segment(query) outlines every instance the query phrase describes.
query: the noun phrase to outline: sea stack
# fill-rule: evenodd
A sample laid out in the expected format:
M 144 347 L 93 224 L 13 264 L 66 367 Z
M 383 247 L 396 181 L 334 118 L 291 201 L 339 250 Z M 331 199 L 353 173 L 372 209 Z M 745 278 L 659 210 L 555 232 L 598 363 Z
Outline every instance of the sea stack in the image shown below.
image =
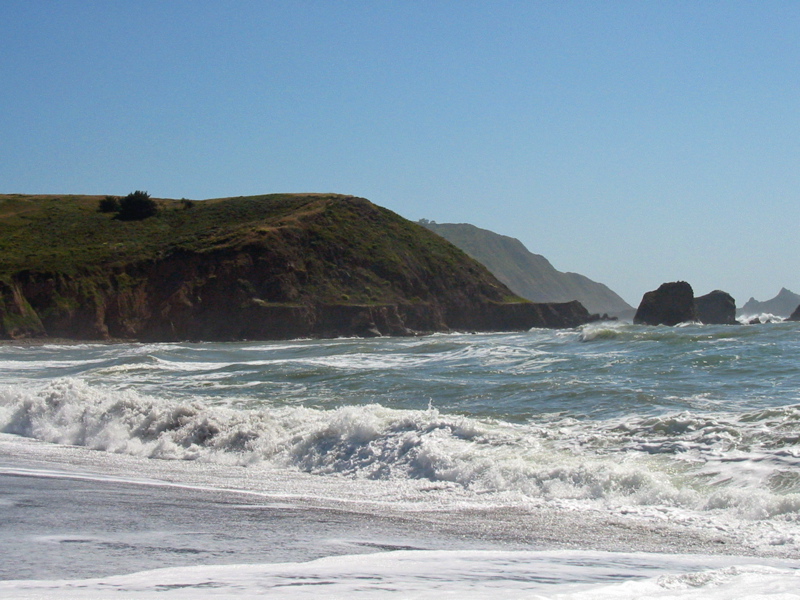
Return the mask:
M 734 298 L 728 293 L 720 290 L 715 290 L 706 295 L 695 298 L 695 307 L 698 320 L 705 324 L 724 324 L 726 325 L 737 324 L 736 317 L 736 307 Z
M 634 324 L 674 326 L 682 322 L 697 320 L 693 289 L 690 284 L 684 281 L 664 283 L 656 290 L 645 293 L 634 317 Z

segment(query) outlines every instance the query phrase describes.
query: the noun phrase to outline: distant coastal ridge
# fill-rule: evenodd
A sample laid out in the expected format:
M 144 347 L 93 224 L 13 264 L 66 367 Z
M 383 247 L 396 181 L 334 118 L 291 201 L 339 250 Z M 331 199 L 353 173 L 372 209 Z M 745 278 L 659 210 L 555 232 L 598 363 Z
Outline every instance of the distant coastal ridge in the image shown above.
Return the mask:
M 578 300 L 592 313 L 604 314 L 628 321 L 633 320 L 636 310 L 611 289 L 580 274 L 557 271 L 544 256 L 530 252 L 519 240 L 465 223 L 439 223 L 422 218 L 419 223 L 447 239 L 483 264 L 501 281 L 517 294 L 534 302 L 556 302 L 568 300 Z M 800 296 L 783 287 L 775 298 L 762 302 L 757 301 L 753 298 L 735 311 L 737 317 L 768 315 L 785 318 L 790 317 L 800 305 Z
M 604 284 L 596 282 L 581 274 L 557 271 L 544 256 L 530 252 L 519 240 L 468 224 L 438 223 L 423 218 L 419 223 L 443 237 L 483 264 L 501 281 L 517 294 L 534 302 L 560 302 L 577 300 L 592 313 L 605 314 L 624 319 L 632 319 L 635 309 Z
M 800 295 L 799 295 L 783 287 L 776 296 L 769 300 L 760 302 L 751 297 L 742 307 L 737 309 L 737 316 L 753 316 L 763 314 L 769 314 L 786 318 L 791 316 L 797 309 L 800 305 Z

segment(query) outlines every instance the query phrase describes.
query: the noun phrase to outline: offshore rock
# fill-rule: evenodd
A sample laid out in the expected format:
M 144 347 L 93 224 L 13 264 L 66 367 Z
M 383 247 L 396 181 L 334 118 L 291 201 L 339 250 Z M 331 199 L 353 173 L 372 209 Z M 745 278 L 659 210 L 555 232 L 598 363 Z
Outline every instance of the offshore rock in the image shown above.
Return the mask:
M 728 293 L 720 290 L 715 290 L 706 295 L 695 298 L 695 307 L 697 315 L 697 319 L 704 324 L 723 324 L 728 325 L 737 324 L 736 317 L 736 307 L 734 298 Z
M 800 305 L 798 305 L 798 306 L 792 313 L 788 318 L 787 320 L 792 321 L 800 321 Z
M 634 324 L 674 326 L 682 322 L 693 321 L 697 320 L 693 290 L 690 284 L 684 281 L 664 283 L 656 290 L 645 293 L 634 317 Z

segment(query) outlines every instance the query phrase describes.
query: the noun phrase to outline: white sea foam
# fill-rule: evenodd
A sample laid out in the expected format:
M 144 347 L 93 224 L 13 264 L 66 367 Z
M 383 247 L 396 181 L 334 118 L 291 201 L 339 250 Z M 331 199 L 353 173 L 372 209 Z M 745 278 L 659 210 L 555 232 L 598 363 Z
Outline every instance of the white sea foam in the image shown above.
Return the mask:
M 786 321 L 786 317 L 781 316 L 768 313 L 759 313 L 761 314 L 742 315 L 737 317 L 737 321 L 742 324 L 751 324 L 758 323 L 762 324 L 771 323 L 780 323 Z
M 112 597 L 151 599 L 164 598 L 309 598 L 439 598 L 444 595 L 462 598 L 483 598 L 490 597 L 563 600 L 627 600 L 647 598 L 726 600 L 731 598 L 788 600 L 800 598 L 798 571 L 789 564 L 749 564 L 747 559 L 584 552 L 395 551 L 376 554 L 330 557 L 303 563 L 209 566 L 170 568 L 98 579 L 42 581 L 0 581 L 0 595 L 21 599 L 62 598 L 81 600 Z
M 741 414 L 735 419 L 688 413 L 597 422 L 568 419 L 518 425 L 441 413 L 437 410 L 398 410 L 375 404 L 326 410 L 287 406 L 238 409 L 196 402 L 181 402 L 87 384 L 81 380 L 64 378 L 39 387 L 11 385 L 0 388 L 0 431 L 41 440 L 151 458 L 193 460 L 234 465 L 262 464 L 320 475 L 403 482 L 439 482 L 453 485 L 476 498 L 514 493 L 514 498 L 623 507 L 632 510 L 672 508 L 726 513 L 742 519 L 800 518 L 800 480 L 794 474 L 800 469 L 800 446 L 787 444 L 800 431 L 800 407 L 794 406 Z
M 797 325 L 789 323 L 760 327 L 643 327 L 611 322 L 563 332 L 540 331 L 518 334 L 263 344 L 68 346 L 53 349 L 0 347 L 0 358 L 7 367 L 0 392 L 0 425 L 6 457 L 15 457 L 20 446 L 50 448 L 58 465 L 126 464 L 117 473 L 148 471 L 150 478 L 221 488 L 316 499 L 326 506 L 369 504 L 368 510 L 421 514 L 482 514 L 533 515 L 556 514 L 560 528 L 543 538 L 581 543 L 562 523 L 592 523 L 601 538 L 615 524 L 617 545 L 594 541 L 587 547 L 624 550 L 624 528 L 636 522 L 638 549 L 659 550 L 659 526 L 677 527 L 676 538 L 728 544 L 766 555 L 794 555 L 800 542 L 800 417 L 796 384 Z M 75 447 L 69 448 L 31 442 L 18 436 Z
M 583 326 L 580 330 L 579 337 L 580 341 L 587 342 L 597 340 L 603 340 L 616 339 L 623 333 L 626 326 L 625 324 L 612 322 L 602 322 L 598 323 L 594 323 Z

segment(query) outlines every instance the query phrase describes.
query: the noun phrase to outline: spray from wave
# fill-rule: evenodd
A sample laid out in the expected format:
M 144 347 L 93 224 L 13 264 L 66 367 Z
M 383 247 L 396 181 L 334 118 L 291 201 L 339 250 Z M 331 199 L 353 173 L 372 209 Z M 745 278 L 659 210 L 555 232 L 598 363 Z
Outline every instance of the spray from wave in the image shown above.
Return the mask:
M 786 318 L 781 316 L 770 313 L 759 313 L 761 314 L 741 315 L 737 317 L 737 321 L 741 324 L 748 325 L 752 325 L 774 323 L 780 323 L 786 321 Z
M 443 414 L 433 408 L 425 410 L 398 410 L 375 404 L 326 410 L 283 406 L 243 410 L 194 402 L 178 402 L 145 396 L 130 390 L 106 389 L 67 377 L 37 389 L 20 386 L 0 387 L 0 432 L 53 442 L 151 458 L 207 461 L 220 464 L 247 465 L 262 462 L 318 475 L 401 481 L 418 480 L 445 482 L 473 494 L 511 494 L 537 500 L 582 501 L 631 506 L 674 506 L 706 511 L 723 510 L 748 518 L 800 518 L 800 479 L 795 474 L 800 466 L 800 407 L 777 408 L 723 420 L 691 413 L 611 421 L 547 420 L 522 425 Z

